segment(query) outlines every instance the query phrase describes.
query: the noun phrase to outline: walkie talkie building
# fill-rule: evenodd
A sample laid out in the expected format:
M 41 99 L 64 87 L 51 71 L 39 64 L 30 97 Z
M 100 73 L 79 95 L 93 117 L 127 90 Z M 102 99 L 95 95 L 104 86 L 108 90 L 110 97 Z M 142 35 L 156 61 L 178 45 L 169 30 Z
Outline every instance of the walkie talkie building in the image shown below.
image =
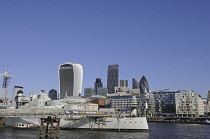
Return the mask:
M 82 88 L 83 73 L 83 69 L 81 65 L 76 63 L 67 63 L 59 66 L 59 73 L 60 95 L 60 99 L 63 99 L 68 96 L 79 96 L 81 92 Z

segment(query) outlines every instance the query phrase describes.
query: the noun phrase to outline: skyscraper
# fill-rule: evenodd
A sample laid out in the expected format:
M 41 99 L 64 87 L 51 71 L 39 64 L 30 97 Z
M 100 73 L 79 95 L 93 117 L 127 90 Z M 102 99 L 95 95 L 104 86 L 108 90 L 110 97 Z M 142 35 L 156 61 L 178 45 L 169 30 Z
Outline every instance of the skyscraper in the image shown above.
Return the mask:
M 81 65 L 76 63 L 66 63 L 59 66 L 59 75 L 60 93 L 60 99 L 64 99 L 67 96 L 80 96 L 80 95 L 82 88 L 83 73 L 83 69 Z
M 138 89 L 139 87 L 139 82 L 134 78 L 132 78 L 132 89 Z
M 145 76 L 141 76 L 143 77 L 141 78 L 139 86 L 140 90 L 140 95 L 148 95 L 149 93 L 149 85 L 147 80 Z
M 207 100 L 208 110 L 209 112 L 210 110 L 210 90 L 208 90 Z
M 208 90 L 207 98 L 210 102 L 210 90 Z
M 128 87 L 128 80 L 120 80 L 120 87 Z
M 58 98 L 57 91 L 55 89 L 51 89 L 49 92 L 49 98 L 51 98 L 51 100 L 57 100 Z
M 116 65 L 110 65 L 108 66 L 108 70 L 107 83 L 108 93 L 114 93 L 115 92 L 114 87 L 118 87 L 118 83 L 119 71 L 119 65 L 115 64 Z
M 101 82 L 101 78 L 96 78 L 95 84 L 94 87 L 96 89 L 99 87 L 103 87 L 103 83 Z

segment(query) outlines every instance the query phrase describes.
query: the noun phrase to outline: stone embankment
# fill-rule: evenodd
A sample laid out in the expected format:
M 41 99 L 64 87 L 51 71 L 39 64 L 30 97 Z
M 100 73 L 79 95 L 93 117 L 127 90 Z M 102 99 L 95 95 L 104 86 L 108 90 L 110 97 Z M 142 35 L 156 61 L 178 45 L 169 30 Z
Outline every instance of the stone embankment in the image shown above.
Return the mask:
M 205 120 L 210 120 L 210 117 L 147 117 L 147 121 L 149 122 L 153 122 L 168 123 L 177 123 L 192 124 L 210 124 Z

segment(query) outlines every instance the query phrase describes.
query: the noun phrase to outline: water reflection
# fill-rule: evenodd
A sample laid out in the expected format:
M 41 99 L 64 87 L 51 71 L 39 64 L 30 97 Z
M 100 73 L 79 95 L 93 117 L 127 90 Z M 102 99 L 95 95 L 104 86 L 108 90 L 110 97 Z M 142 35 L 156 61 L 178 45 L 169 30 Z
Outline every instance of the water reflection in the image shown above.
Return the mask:
M 188 124 L 168 123 L 149 123 L 149 128 L 151 129 L 147 132 L 121 132 L 113 131 L 115 132 L 107 131 L 95 131 L 75 130 L 61 130 L 60 133 L 60 139 L 70 139 L 68 138 L 75 139 L 99 139 L 97 138 L 104 139 L 115 139 L 119 138 L 126 139 L 178 139 L 182 138 L 186 139 L 209 138 L 210 125 L 192 124 Z M 11 128 L 3 128 L 1 129 L 0 130 L 0 138 L 9 139 L 21 139 L 30 138 L 35 139 L 39 138 L 39 130 L 14 130 Z

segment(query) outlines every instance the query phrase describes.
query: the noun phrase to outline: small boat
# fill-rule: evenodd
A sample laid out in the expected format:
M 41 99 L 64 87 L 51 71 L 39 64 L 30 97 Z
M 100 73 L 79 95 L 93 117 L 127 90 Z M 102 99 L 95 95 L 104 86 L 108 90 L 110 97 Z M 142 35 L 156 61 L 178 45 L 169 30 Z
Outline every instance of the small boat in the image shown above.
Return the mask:
M 34 128 L 36 126 L 32 123 L 17 123 L 12 127 L 15 129 L 27 129 Z

